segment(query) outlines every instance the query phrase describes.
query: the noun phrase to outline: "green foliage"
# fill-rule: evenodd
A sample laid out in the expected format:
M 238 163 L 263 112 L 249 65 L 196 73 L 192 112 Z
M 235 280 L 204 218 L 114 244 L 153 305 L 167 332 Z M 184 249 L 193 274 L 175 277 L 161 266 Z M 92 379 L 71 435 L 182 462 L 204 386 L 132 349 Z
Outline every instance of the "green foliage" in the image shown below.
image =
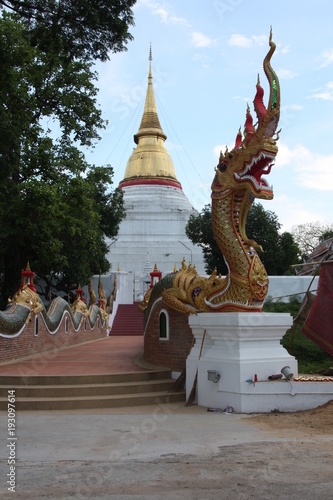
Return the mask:
M 248 215 L 246 226 L 246 230 L 249 238 L 258 242 L 263 247 L 263 252 L 258 251 L 259 256 L 263 263 L 269 275 L 276 275 L 293 274 L 289 266 L 298 263 L 300 251 L 291 234 L 287 232 L 280 234 L 279 230 L 281 226 L 275 213 L 264 209 L 260 203 L 255 203 L 251 208 Z
M 93 146 L 105 124 L 97 105 L 96 73 L 91 70 L 94 59 L 108 59 L 110 51 L 123 50 L 130 37 L 127 26 L 133 22 L 130 6 L 134 4 L 133 0 L 112 2 L 88 1 L 12 1 L 4 2 L 0 1 L 0 6 L 5 6 L 17 13 L 0 12 L 0 179 L 2 188 L 0 194 L 0 245 L 1 307 L 16 290 L 20 281 L 20 272 L 29 260 L 33 269 L 46 283 L 46 296 L 51 286 L 66 293 L 80 282 L 85 283 L 91 275 L 108 270 L 106 236 L 112 238 L 117 234 L 120 221 L 124 215 L 122 193 L 112 189 L 113 168 L 88 165 L 81 150 L 80 146 Z M 49 122 L 58 133 L 55 140 L 48 126 Z
M 291 355 L 295 356 L 298 362 L 298 367 L 299 373 L 307 374 L 311 373 L 317 373 L 333 366 L 333 358 L 323 349 L 304 335 L 301 331 L 303 323 L 299 322 L 296 327 L 293 342 L 292 342 L 293 332 L 293 327 L 288 330 L 283 338 L 281 343 Z M 267 301 L 264 305 L 263 312 L 288 312 L 295 318 L 300 310 L 300 303 L 295 300 L 293 300 L 288 303 L 273 301 Z M 290 350 L 291 341 L 292 346 Z
M 281 226 L 278 220 L 277 215 L 269 211 L 265 211 L 262 205 L 258 203 L 253 205 L 249 211 L 246 226 L 246 231 L 249 238 L 254 240 L 264 248 L 262 253 L 259 249 L 258 253 L 269 275 L 274 275 L 293 274 L 289 265 L 299 263 L 299 249 L 291 234 L 287 232 L 280 234 L 279 230 Z M 190 216 L 186 229 L 186 233 L 193 243 L 201 245 L 203 249 L 204 258 L 206 264 L 205 268 L 207 273 L 211 273 L 216 266 L 218 272 L 224 275 L 227 271 L 223 257 L 218 247 L 213 234 L 211 218 L 211 205 L 206 205 L 201 213 L 197 216 Z
M 194 244 L 198 244 L 202 247 L 205 263 L 205 269 L 208 274 L 210 274 L 216 266 L 218 273 L 224 274 L 228 271 L 223 257 L 218 247 L 212 230 L 211 209 L 211 205 L 206 205 L 198 216 L 192 215 L 190 216 L 185 230 L 188 237 Z
M 320 236 L 319 241 L 322 242 L 329 239 L 333 238 L 333 229 L 328 229 L 330 230 L 327 230 Z
M 72 59 L 79 59 L 83 61 L 98 59 L 104 61 L 109 59 L 110 52 L 117 52 L 126 50 L 126 43 L 133 39 L 127 28 L 134 24 L 132 9 L 137 0 L 42 0 L 24 0 L 0 0 L 0 8 L 6 8 L 17 14 L 24 26 L 32 46 L 37 47 L 43 52 L 58 54 L 63 58 Z

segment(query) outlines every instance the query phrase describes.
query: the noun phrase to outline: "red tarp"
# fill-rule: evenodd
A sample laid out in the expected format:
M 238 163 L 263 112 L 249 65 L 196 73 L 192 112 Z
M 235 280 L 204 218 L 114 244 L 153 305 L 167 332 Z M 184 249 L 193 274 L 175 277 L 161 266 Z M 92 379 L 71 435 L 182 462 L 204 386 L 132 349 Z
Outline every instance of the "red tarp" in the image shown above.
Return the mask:
M 316 297 L 305 324 L 302 329 L 302 333 L 326 350 L 329 354 L 333 356 L 333 262 L 322 265 L 320 274 Z

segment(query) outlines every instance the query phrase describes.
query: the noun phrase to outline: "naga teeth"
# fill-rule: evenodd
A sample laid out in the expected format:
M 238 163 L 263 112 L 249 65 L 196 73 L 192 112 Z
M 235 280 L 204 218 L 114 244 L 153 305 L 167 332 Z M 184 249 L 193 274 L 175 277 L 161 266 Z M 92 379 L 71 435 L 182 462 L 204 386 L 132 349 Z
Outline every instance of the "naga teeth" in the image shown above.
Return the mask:
M 244 171 L 239 174 L 235 174 L 235 175 L 239 175 L 241 177 L 245 176 L 246 174 L 253 166 L 255 164 L 263 158 L 266 159 L 266 158 L 271 160 L 274 161 L 275 157 L 276 156 L 266 154 L 262 152 L 257 157 L 253 158 L 250 164 L 246 167 Z
M 235 179 L 240 180 L 246 180 L 246 179 L 252 182 L 258 190 L 260 190 L 261 184 L 251 175 L 246 175 L 252 168 L 256 163 L 262 159 L 267 159 L 272 160 L 272 162 L 268 167 L 268 168 L 273 166 L 274 164 L 273 159 L 274 161 L 275 157 L 261 152 L 258 156 L 252 159 L 251 163 L 247 166 L 243 172 L 239 173 L 235 172 L 234 175 Z M 262 184 L 263 184 L 269 189 L 273 192 L 273 186 L 268 184 L 267 180 L 262 179 Z
M 247 179 L 251 181 L 259 191 L 260 188 L 260 185 L 254 177 L 250 175 L 244 175 L 240 176 L 239 174 L 235 173 L 235 178 L 239 180 L 239 179 L 243 180 Z M 269 189 L 273 191 L 273 186 L 268 184 L 268 183 L 263 180 L 263 182 Z

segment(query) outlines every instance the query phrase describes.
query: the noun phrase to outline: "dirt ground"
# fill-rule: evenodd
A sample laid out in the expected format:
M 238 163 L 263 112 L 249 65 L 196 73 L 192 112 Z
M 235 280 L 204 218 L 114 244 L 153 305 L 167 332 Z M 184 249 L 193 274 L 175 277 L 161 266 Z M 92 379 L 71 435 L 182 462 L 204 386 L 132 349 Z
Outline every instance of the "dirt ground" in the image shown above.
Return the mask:
M 52 460 L 48 458 L 47 450 L 24 455 L 18 466 L 18 486 L 15 494 L 2 490 L 2 498 L 39 499 L 117 499 L 121 500 L 172 499 L 234 499 L 238 500 L 259 499 L 291 499 L 300 500 L 333 499 L 333 401 L 313 410 L 294 413 L 274 413 L 263 415 L 213 415 L 197 408 L 188 409 L 188 414 L 181 408 L 151 434 L 149 440 L 156 441 L 159 447 L 153 453 L 115 454 L 112 460 L 107 460 L 103 454 L 103 441 L 114 432 L 124 432 L 127 417 L 122 415 L 103 415 L 103 421 L 96 416 L 96 425 L 110 423 L 99 443 L 92 435 L 93 445 L 89 443 L 90 457 L 84 449 L 79 457 L 69 453 L 75 431 L 67 425 L 69 416 L 58 415 L 59 426 L 63 417 L 63 436 L 58 434 L 58 441 L 63 440 L 63 446 L 69 448 L 61 460 L 56 452 Z M 200 442 L 200 424 L 215 425 L 216 447 L 204 447 L 204 438 Z M 198 447 L 194 448 L 190 440 L 192 425 Z M 175 443 L 165 444 L 171 431 L 175 433 Z M 50 425 L 43 415 L 36 424 L 42 430 L 41 422 Z M 77 440 L 83 441 L 88 438 L 78 431 Z M 148 424 L 148 418 L 140 414 L 141 422 Z M 176 448 L 178 438 L 181 442 L 182 448 Z M 223 428 L 226 434 L 221 438 Z M 22 434 L 23 448 L 25 436 Z
M 323 436 L 329 436 L 333 437 L 333 401 L 331 401 L 315 409 L 311 410 L 289 413 L 280 413 L 276 412 L 268 414 L 255 415 L 249 419 L 249 422 L 263 430 L 276 431 L 280 437 L 285 436 L 290 436 L 290 432 L 296 436 L 307 436 L 307 438 L 318 435 Z

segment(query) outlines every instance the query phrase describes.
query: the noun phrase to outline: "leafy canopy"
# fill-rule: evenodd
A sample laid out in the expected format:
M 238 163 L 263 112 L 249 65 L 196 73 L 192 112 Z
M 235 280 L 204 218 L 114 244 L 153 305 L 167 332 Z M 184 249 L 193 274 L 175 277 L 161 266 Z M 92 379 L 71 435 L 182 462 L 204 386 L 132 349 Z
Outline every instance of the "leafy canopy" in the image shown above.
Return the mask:
M 106 271 L 110 268 L 106 258 L 107 248 L 105 237 L 115 238 L 124 212 L 121 192 L 112 189 L 113 168 L 88 165 L 82 152 L 83 146 L 93 146 L 105 124 L 97 104 L 96 74 L 91 67 L 95 59 L 107 60 L 110 53 L 125 49 L 126 42 L 132 39 L 127 27 L 133 23 L 131 8 L 134 1 L 28 1 L 0 1 L 0 5 L 14 12 L 0 11 L 0 179 L 2 188 L 0 194 L 0 266 L 2 307 L 7 299 L 18 287 L 21 270 L 29 259 L 33 270 L 46 282 L 45 295 L 52 287 L 66 293 L 80 282 L 85 283 L 92 274 Z
M 110 52 L 117 52 L 126 50 L 126 43 L 134 39 L 127 29 L 134 24 L 132 8 L 137 0 L 42 0 L 0 0 L 0 7 L 8 9 L 18 15 L 25 28 L 33 47 L 37 47 L 43 52 L 57 54 L 70 59 L 79 59 L 83 61 L 89 61 L 97 59 L 104 61 L 109 59 Z

